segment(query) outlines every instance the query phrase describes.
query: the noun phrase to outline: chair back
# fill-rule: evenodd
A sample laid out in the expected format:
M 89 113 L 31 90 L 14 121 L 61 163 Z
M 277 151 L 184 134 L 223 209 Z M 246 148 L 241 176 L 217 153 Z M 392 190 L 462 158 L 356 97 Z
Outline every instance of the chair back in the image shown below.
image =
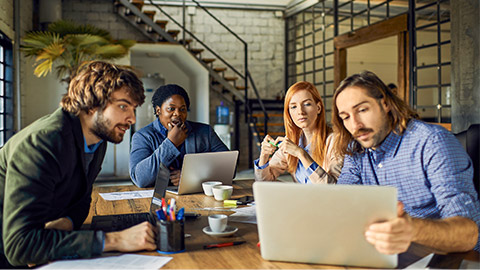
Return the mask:
M 480 124 L 473 124 L 466 130 L 459 133 L 455 134 L 456 137 L 461 143 L 472 160 L 474 169 L 474 175 L 473 179 L 475 188 L 480 199 L 479 185 L 480 187 Z

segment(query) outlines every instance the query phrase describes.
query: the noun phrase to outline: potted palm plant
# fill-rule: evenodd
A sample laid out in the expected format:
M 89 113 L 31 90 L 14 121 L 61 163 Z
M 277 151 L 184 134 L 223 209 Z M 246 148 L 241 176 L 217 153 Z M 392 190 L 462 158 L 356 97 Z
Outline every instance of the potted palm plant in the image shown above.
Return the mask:
M 78 69 L 87 62 L 93 60 L 107 60 L 120 58 L 126 55 L 128 51 L 136 42 L 133 40 L 113 40 L 109 32 L 103 29 L 90 25 L 79 25 L 70 21 L 60 20 L 49 25 L 47 31 L 29 31 L 22 39 L 23 42 L 22 49 L 28 57 L 35 57 L 35 65 L 34 74 L 38 77 L 45 76 L 51 72 L 54 65 L 56 70 L 57 77 L 63 82 L 69 83 L 71 79 L 75 76 Z

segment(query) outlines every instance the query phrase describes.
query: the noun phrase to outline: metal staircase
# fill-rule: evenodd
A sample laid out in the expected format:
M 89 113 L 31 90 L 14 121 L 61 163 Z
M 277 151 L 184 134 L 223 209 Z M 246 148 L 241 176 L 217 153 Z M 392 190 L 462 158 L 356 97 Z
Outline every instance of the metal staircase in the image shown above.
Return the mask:
M 185 19 L 186 10 L 185 1 L 183 1 L 183 16 L 182 23 L 178 22 L 163 9 L 151 0 L 146 1 L 140 0 L 116 0 L 114 3 L 117 13 L 151 41 L 158 43 L 162 42 L 181 45 L 193 55 L 201 65 L 205 67 L 209 73 L 211 90 L 220 94 L 230 104 L 235 105 L 234 136 L 234 149 L 238 149 L 240 145 L 239 139 L 239 124 L 241 112 L 240 107 L 244 108 L 245 118 L 248 128 L 249 151 L 248 155 L 250 168 L 253 163 L 253 145 L 259 146 L 264 136 L 268 131 L 269 126 L 279 126 L 279 123 L 269 124 L 269 115 L 263 100 L 259 96 L 258 91 L 248 69 L 248 44 L 195 0 L 190 0 L 202 9 L 222 27 L 243 44 L 244 56 L 244 65 L 243 70 L 239 70 L 234 67 L 186 28 Z M 169 20 L 154 20 L 157 12 Z M 255 95 L 254 99 L 248 99 L 248 91 L 251 87 Z M 175 24 L 180 30 L 166 28 L 171 23 Z M 214 57 L 202 57 L 206 52 Z

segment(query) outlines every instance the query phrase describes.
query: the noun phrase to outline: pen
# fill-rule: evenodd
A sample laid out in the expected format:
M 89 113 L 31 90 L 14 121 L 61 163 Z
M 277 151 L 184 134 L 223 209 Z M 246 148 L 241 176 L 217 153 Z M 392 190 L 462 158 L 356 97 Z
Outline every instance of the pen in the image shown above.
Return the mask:
M 270 141 L 267 143 L 269 143 L 274 146 L 277 147 L 279 147 L 277 146 L 279 145 L 274 143 Z
M 205 245 L 203 248 L 206 249 L 218 248 L 223 247 L 239 245 L 247 242 L 245 241 L 237 241 L 233 242 L 230 242 L 214 244 Z

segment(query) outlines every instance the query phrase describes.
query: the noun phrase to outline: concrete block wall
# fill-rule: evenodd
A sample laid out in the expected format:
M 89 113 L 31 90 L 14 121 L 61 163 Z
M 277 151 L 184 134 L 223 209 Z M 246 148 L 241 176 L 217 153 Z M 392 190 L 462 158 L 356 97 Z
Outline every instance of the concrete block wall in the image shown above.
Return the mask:
M 273 11 L 265 10 L 252 10 L 208 8 L 210 12 L 233 31 L 248 44 L 248 55 L 249 69 L 258 89 L 261 98 L 273 98 L 285 91 L 284 80 L 284 19 Z M 239 71 L 243 72 L 244 62 L 244 45 L 200 8 L 195 8 L 195 14 L 186 16 L 187 29 Z M 182 7 L 163 6 L 162 9 L 179 22 L 182 22 Z M 157 11 L 155 19 L 168 20 L 166 16 Z M 172 22 L 169 22 L 166 29 L 181 29 Z M 203 52 L 201 57 L 215 57 L 208 52 Z M 218 60 L 213 64 L 217 66 L 225 66 Z M 193 42 L 192 47 L 200 48 L 202 46 Z M 147 6 L 143 9 L 158 10 L 154 7 Z M 229 71 L 228 76 L 235 76 L 233 72 Z M 249 97 L 253 97 L 253 92 L 249 91 Z M 236 85 L 244 85 L 240 81 Z

